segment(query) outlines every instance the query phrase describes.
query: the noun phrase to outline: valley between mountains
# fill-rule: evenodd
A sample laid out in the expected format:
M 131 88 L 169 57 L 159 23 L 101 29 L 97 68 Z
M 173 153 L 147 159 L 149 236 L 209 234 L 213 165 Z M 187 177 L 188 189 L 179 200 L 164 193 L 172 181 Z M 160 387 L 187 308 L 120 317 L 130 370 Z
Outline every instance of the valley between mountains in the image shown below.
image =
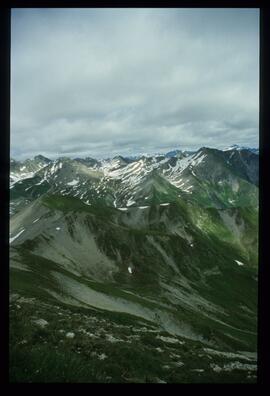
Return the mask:
M 127 158 L 120 156 L 110 159 L 98 160 L 91 158 L 61 158 L 51 160 L 41 155 L 24 161 L 11 160 L 10 169 L 10 378 L 12 382 L 152 382 L 156 383 L 233 382 L 256 382 L 257 354 L 258 190 L 258 151 L 246 148 L 236 147 L 220 150 L 204 147 L 195 152 L 176 151 L 165 154 Z

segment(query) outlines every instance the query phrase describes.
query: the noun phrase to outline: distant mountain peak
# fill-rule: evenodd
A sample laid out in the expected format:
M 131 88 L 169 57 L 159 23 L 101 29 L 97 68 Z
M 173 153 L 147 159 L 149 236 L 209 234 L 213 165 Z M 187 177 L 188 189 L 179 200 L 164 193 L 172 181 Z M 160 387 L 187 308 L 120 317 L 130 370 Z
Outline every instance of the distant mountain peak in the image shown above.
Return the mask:
M 174 150 L 173 150 L 166 153 L 165 156 L 169 158 L 172 157 L 174 157 L 182 153 L 182 151 L 178 149 Z
M 239 151 L 246 150 L 252 152 L 256 154 L 259 154 L 259 149 L 257 148 L 253 148 L 245 146 L 242 146 L 235 144 L 233 145 L 232 145 L 223 149 L 222 151 L 234 151 L 232 150 Z
M 48 163 L 52 161 L 48 158 L 40 154 L 38 156 L 37 154 L 34 158 L 34 160 L 36 160 Z

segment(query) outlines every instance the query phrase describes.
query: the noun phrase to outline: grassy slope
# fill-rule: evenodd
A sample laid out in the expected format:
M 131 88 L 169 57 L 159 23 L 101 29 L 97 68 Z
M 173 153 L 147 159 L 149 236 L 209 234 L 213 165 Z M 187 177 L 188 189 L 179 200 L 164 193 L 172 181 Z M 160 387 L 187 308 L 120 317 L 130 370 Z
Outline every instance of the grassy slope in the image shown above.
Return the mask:
M 80 277 L 79 281 L 97 291 L 138 303 L 150 309 L 160 308 L 161 303 L 170 303 L 176 320 L 187 322 L 199 331 L 204 338 L 228 349 L 256 350 L 256 319 L 257 285 L 253 278 L 256 274 L 256 263 L 248 261 L 244 269 L 234 264 L 234 259 L 245 260 L 243 245 L 234 243 L 234 239 L 222 223 L 216 209 L 202 209 L 192 204 L 187 205 L 180 197 L 171 207 L 151 207 L 148 213 L 149 228 L 128 228 L 122 224 L 119 211 L 115 209 L 86 205 L 76 198 L 55 196 L 48 196 L 42 201 L 49 209 L 60 211 L 68 215 L 79 212 L 88 216 L 89 227 L 96 230 L 99 247 L 110 257 L 116 260 L 115 252 L 118 250 L 122 259 L 119 263 L 120 271 L 113 284 L 103 284 Z M 164 357 L 150 347 L 152 336 L 146 337 L 147 357 L 144 348 L 139 349 L 137 344 L 123 346 L 117 352 L 114 344 L 101 343 L 108 353 L 112 352 L 113 360 L 108 366 L 98 359 L 90 360 L 75 353 L 69 346 L 73 341 L 56 350 L 51 343 L 51 336 L 46 333 L 35 344 L 30 335 L 26 345 L 18 347 L 19 338 L 23 336 L 29 326 L 25 322 L 15 327 L 12 337 L 15 341 L 10 355 L 20 363 L 14 363 L 12 377 L 14 381 L 25 380 L 47 380 L 60 381 L 64 380 L 75 381 L 105 382 L 109 372 L 114 373 L 113 380 L 120 382 L 127 382 L 125 373 L 120 376 L 125 366 L 125 359 L 136 350 L 137 362 L 133 368 L 129 368 L 130 375 L 142 382 L 153 381 L 157 378 L 162 378 L 169 382 L 196 382 L 196 380 L 214 382 L 247 380 L 242 371 L 224 372 L 219 375 L 210 368 L 209 359 L 205 356 L 204 374 L 192 374 L 191 361 L 198 363 L 196 347 L 194 357 L 189 350 L 185 351 L 187 370 L 170 370 L 170 374 L 164 376 L 164 370 L 154 369 L 162 364 L 166 365 Z M 158 255 L 153 246 L 146 242 L 149 236 L 155 239 L 174 261 L 180 273 L 190 281 L 194 291 L 207 300 L 212 301 L 230 312 L 230 317 L 226 318 L 227 327 L 216 321 L 185 308 L 176 299 L 173 305 L 158 283 L 159 276 L 169 284 L 177 287 L 177 277 L 173 270 L 164 264 L 164 257 Z M 29 297 L 34 297 L 41 301 L 46 301 L 54 306 L 55 302 L 40 286 L 59 292 L 59 286 L 48 270 L 57 270 L 71 277 L 76 278 L 55 263 L 29 253 L 29 242 L 19 248 L 21 256 L 32 272 L 11 270 L 11 289 Z M 162 224 L 158 219 L 157 213 L 170 221 L 177 217 L 188 227 L 195 241 L 192 251 L 186 240 L 170 232 L 166 227 L 166 221 Z M 249 224 L 244 239 L 250 238 L 257 217 L 251 209 L 239 209 L 241 215 Z M 31 353 L 33 363 L 27 375 L 21 372 L 25 360 L 24 353 L 33 342 L 34 346 Z M 133 251 L 132 261 L 136 269 L 131 283 L 129 275 L 120 269 Z M 138 319 L 126 314 L 104 312 L 101 315 L 117 321 L 130 320 L 137 323 Z M 205 271 L 217 266 L 222 275 L 204 276 Z M 44 372 L 41 377 L 34 375 L 34 367 L 42 364 Z M 245 314 L 239 311 L 239 304 L 245 305 L 252 313 Z M 11 324 L 21 312 L 15 309 L 11 318 Z M 143 355 L 151 368 L 150 372 L 142 363 Z M 51 364 L 55 370 L 55 377 L 49 375 Z M 159 295 L 156 302 L 145 300 Z M 202 215 L 200 230 L 196 225 Z M 119 368 L 113 367 L 115 361 L 119 361 Z M 122 290 L 135 291 L 136 296 Z M 225 320 L 221 315 L 215 314 L 218 319 Z M 87 306 L 87 316 L 92 310 Z M 242 332 L 229 326 L 248 331 Z M 76 308 L 74 312 L 79 312 L 83 308 Z M 49 346 L 44 345 L 47 336 Z M 150 377 L 145 376 L 145 372 L 151 373 Z M 41 363 L 41 352 L 45 359 Z M 55 368 L 55 358 L 59 366 Z M 191 340 L 185 342 L 193 345 Z M 79 371 L 73 368 L 80 367 Z
M 33 299 L 18 298 L 10 304 L 10 315 L 12 325 L 10 331 L 10 382 L 119 382 L 133 383 L 138 382 L 192 382 L 255 382 L 254 359 L 248 360 L 245 355 L 229 358 L 225 356 L 214 356 L 205 352 L 200 343 L 173 337 L 176 342 L 171 343 L 158 338 L 171 336 L 166 333 L 128 316 L 64 306 L 60 304 L 50 304 Z M 227 371 L 214 371 L 215 367 L 222 368 L 236 363 L 239 369 Z M 39 318 L 45 319 L 49 324 L 44 328 L 40 328 L 34 321 Z M 66 337 L 67 332 L 74 332 L 75 336 L 72 340 Z

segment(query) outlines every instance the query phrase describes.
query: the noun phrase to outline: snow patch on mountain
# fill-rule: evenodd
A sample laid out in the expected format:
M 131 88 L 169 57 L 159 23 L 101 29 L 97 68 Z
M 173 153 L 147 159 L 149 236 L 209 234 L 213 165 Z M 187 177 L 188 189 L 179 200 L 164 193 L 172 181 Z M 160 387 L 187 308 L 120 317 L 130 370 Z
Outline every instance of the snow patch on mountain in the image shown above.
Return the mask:
M 14 185 L 16 183 L 22 181 L 26 179 L 31 178 L 33 177 L 35 173 L 33 172 L 27 172 L 19 173 L 11 172 L 10 175 L 10 187 Z
M 137 202 L 133 201 L 135 200 L 129 199 L 126 205 L 127 205 L 127 207 L 131 206 Z
M 9 243 L 11 243 L 19 237 L 25 230 L 24 228 L 23 230 L 22 230 L 17 234 L 13 237 L 9 238 Z
M 239 266 L 243 266 L 244 265 L 241 261 L 235 260 L 235 261 Z

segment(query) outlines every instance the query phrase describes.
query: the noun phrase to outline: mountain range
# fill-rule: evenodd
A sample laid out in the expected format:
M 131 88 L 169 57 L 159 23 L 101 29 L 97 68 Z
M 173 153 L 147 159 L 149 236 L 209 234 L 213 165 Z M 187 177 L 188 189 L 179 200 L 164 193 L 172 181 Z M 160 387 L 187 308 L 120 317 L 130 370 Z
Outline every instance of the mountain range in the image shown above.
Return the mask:
M 259 156 L 257 150 L 232 146 L 224 150 L 203 147 L 195 152 L 176 150 L 163 154 L 125 158 L 121 156 L 100 160 L 89 157 L 72 159 L 63 156 L 53 161 L 41 155 L 22 161 L 10 160 L 10 248 L 11 334 L 11 378 L 16 382 L 21 381 L 131 382 L 254 382 L 256 377 L 258 236 L 258 194 Z

